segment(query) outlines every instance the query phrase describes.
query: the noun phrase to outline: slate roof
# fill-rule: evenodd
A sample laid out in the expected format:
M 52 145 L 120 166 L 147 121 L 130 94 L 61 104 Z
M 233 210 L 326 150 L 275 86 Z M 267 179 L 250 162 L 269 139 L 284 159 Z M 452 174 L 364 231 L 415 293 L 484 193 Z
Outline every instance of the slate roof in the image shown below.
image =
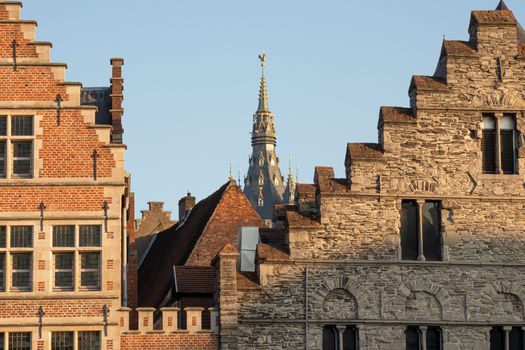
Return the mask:
M 112 120 L 110 110 L 112 107 L 112 100 L 110 96 L 111 92 L 111 87 L 89 87 L 87 88 L 81 88 L 81 104 L 84 105 L 96 106 L 98 108 L 95 119 L 96 124 L 107 125 L 112 125 Z
M 471 45 L 470 41 L 448 40 L 443 40 L 443 50 L 447 55 L 460 56 L 477 57 L 477 52 Z
M 215 269 L 211 266 L 174 266 L 174 285 L 176 293 L 185 294 L 213 294 L 215 290 Z
M 162 232 L 158 233 L 147 255 L 139 269 L 139 304 L 142 306 L 152 306 L 157 307 L 159 302 L 163 299 L 170 289 L 174 265 L 184 265 L 187 260 L 213 214 L 223 195 L 230 184 L 230 181 L 208 197 L 199 202 L 191 211 L 185 221 Z

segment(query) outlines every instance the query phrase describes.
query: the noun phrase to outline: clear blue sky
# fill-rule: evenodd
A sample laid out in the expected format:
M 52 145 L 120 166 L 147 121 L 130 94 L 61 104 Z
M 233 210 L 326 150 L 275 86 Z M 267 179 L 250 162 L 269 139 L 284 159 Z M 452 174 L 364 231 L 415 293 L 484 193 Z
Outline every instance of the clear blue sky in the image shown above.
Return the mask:
M 149 1 L 127 0 L 24 0 L 23 19 L 36 19 L 39 23 L 37 39 L 53 42 L 52 61 L 68 63 L 67 80 L 82 81 L 86 87 L 109 85 L 109 57 L 125 57 L 125 142 L 128 146 L 127 169 L 131 172 L 137 199 L 137 211 L 146 207 L 146 201 L 164 201 L 176 218 L 178 200 L 189 189 L 201 200 L 227 181 L 230 159 L 245 172 L 248 164 L 252 115 L 256 109 L 260 69 L 257 56 L 262 50 L 268 54 L 267 75 L 270 94 L 270 108 L 277 115 L 278 145 L 282 171 L 286 172 L 290 152 L 300 165 L 300 182 L 312 182 L 314 165 L 334 166 L 338 177 L 344 177 L 345 146 L 347 142 L 377 142 L 377 114 L 381 105 L 408 106 L 407 91 L 412 74 L 433 74 L 444 34 L 447 39 L 466 39 L 471 9 L 495 9 L 498 0 L 324 0 L 264 0 L 163 0 Z M 507 4 L 525 25 L 525 0 L 508 0 Z

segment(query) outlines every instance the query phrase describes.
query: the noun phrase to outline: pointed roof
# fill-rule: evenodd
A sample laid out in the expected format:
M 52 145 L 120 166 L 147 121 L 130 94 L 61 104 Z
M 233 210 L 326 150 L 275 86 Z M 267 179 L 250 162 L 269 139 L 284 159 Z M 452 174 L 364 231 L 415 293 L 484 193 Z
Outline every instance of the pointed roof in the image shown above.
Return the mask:
M 268 104 L 268 94 L 265 76 L 264 73 L 264 69 L 266 62 L 266 55 L 267 54 L 263 53 L 259 56 L 261 63 L 262 72 L 259 93 L 259 103 L 258 107 L 257 112 L 270 112 Z
M 518 21 L 517 26 L 517 30 L 518 42 L 521 44 L 525 44 L 525 30 Z M 505 0 L 500 0 L 500 1 L 497 7 L 496 6 L 496 10 L 501 11 L 511 11 L 508 7 L 504 1 Z

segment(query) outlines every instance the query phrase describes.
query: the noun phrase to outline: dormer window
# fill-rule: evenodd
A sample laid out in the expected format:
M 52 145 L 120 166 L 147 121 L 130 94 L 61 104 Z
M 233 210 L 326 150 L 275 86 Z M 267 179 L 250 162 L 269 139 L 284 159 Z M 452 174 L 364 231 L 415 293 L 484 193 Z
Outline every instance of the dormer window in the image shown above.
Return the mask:
M 517 135 L 515 118 L 515 114 L 504 114 L 498 117 L 496 115 L 487 113 L 483 115 L 483 122 L 482 149 L 483 155 L 482 159 L 483 173 L 488 174 L 513 174 L 517 173 L 516 164 L 516 139 Z

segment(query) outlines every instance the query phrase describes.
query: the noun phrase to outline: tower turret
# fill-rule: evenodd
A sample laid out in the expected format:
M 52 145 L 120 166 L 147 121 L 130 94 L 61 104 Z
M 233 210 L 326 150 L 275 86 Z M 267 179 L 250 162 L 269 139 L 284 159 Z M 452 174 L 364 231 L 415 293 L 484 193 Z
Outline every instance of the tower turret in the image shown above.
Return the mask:
M 253 116 L 252 137 L 252 154 L 249 159 L 249 167 L 245 182 L 244 192 L 263 219 L 271 219 L 273 215 L 273 208 L 275 204 L 281 204 L 283 201 L 284 187 L 284 179 L 279 168 L 279 159 L 275 151 L 276 142 L 275 117 L 273 113 L 269 109 L 267 85 L 264 70 L 266 63 L 266 54 L 262 53 L 259 57 L 261 64 L 262 72 L 259 93 L 259 101 L 258 108 Z

